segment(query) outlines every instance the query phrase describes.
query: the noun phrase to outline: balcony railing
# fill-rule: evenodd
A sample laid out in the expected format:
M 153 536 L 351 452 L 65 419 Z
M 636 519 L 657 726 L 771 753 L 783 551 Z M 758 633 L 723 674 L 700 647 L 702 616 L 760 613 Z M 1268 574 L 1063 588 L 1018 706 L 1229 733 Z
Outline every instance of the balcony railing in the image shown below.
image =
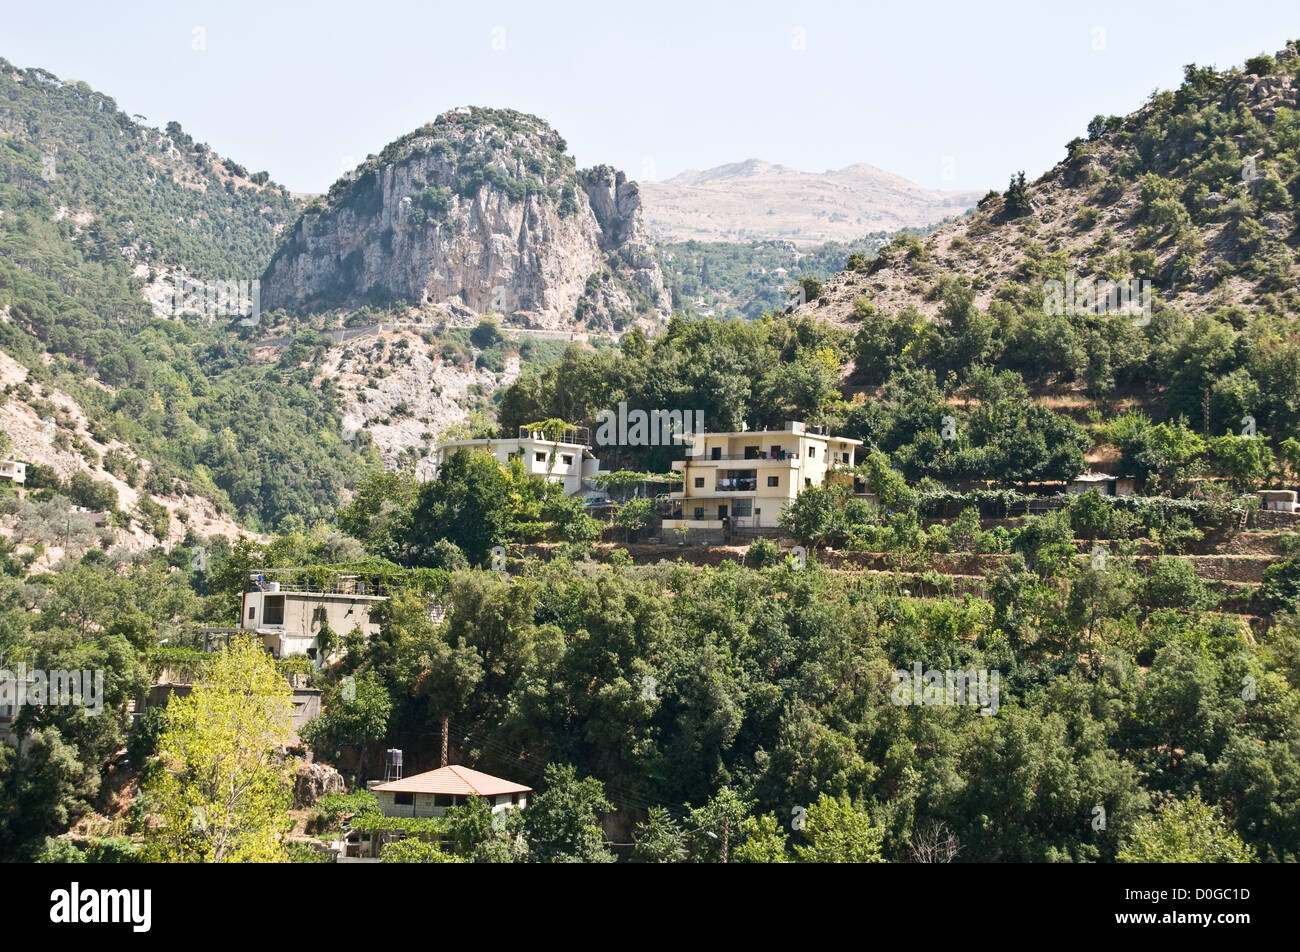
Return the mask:
M 770 453 L 764 453 L 758 456 L 725 454 L 715 456 L 708 454 L 697 456 L 688 454 L 685 460 L 706 462 L 715 461 L 744 461 L 748 462 L 783 461 L 795 460 L 799 459 L 799 454 L 794 452 L 788 452 L 774 456 Z
M 550 433 L 535 429 L 530 430 L 527 426 L 519 426 L 518 431 L 519 438 L 523 440 L 532 440 L 540 442 L 580 444 L 590 444 L 590 429 L 586 427 L 569 427 L 563 430 Z

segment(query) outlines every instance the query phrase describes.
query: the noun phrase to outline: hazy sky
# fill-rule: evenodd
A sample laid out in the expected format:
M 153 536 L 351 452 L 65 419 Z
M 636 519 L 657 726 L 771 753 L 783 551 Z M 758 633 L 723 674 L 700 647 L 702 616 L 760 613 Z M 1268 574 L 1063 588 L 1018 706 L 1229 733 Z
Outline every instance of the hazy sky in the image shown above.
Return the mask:
M 77 2 L 0 0 L 0 57 L 86 82 L 158 127 L 175 118 L 198 140 L 297 191 L 324 191 L 340 172 L 447 109 L 461 104 L 512 107 L 543 116 L 565 136 L 580 165 L 613 164 L 636 178 L 653 179 L 752 157 L 813 171 L 867 162 L 934 188 L 1004 188 L 1010 173 L 1023 167 L 1033 178 L 1064 156 L 1064 145 L 1097 113 L 1127 113 L 1141 104 L 1153 89 L 1177 86 L 1184 63 L 1230 66 L 1262 51 L 1273 52 L 1300 29 L 1296 0 L 1186 3 L 838 2 L 629 3 L 387 2 Z

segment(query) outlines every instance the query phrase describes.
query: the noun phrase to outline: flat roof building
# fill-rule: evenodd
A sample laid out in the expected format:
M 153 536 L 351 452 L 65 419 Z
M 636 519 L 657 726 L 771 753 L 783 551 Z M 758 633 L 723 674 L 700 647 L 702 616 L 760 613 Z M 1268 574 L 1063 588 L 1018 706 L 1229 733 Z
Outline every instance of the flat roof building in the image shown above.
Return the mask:
M 593 495 L 604 495 L 590 486 L 590 481 L 600 470 L 600 465 L 585 437 L 590 438 L 586 428 L 573 428 L 561 435 L 563 439 L 556 440 L 539 431 L 521 427 L 516 438 L 457 440 L 438 443 L 431 453 L 434 479 L 449 457 L 460 449 L 490 453 L 504 466 L 517 457 L 529 475 L 561 483 L 567 496 L 579 495 L 588 489 Z
M 793 501 L 802 488 L 822 485 L 835 467 L 852 468 L 861 441 L 827 434 L 821 427 L 809 427 L 800 422 L 790 422 L 781 430 L 747 430 L 691 435 L 691 450 L 686 459 L 672 462 L 672 468 L 684 474 L 680 490 L 670 493 L 670 515 L 662 523 L 667 532 L 684 525 L 687 529 L 722 530 L 733 528 L 775 528 L 783 508 Z

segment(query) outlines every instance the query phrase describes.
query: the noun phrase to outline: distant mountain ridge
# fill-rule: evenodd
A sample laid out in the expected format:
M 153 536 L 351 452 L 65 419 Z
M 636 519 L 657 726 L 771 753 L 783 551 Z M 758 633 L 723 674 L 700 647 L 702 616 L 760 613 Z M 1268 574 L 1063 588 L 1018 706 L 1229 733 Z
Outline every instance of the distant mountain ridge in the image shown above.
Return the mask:
M 743 241 L 786 240 L 802 246 L 857 239 L 871 232 L 923 227 L 960 214 L 974 206 L 983 191 L 934 191 L 864 162 L 820 173 L 803 171 L 753 158 L 704 170 L 687 170 L 663 182 L 641 182 L 645 219 L 651 235 L 660 241 Z

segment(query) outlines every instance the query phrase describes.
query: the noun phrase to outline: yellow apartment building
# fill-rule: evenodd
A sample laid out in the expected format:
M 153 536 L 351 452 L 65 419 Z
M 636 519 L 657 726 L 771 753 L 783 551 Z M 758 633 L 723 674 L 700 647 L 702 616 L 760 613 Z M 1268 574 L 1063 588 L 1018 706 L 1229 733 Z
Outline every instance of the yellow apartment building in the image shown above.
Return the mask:
M 692 530 L 776 528 L 781 511 L 805 487 L 822 485 L 834 467 L 852 467 L 861 441 L 827 434 L 822 427 L 810 427 L 800 422 L 788 422 L 784 429 L 694 434 L 689 457 L 672 463 L 673 469 L 684 474 L 680 489 L 670 494 L 670 514 L 662 521 L 665 533 L 682 526 Z

